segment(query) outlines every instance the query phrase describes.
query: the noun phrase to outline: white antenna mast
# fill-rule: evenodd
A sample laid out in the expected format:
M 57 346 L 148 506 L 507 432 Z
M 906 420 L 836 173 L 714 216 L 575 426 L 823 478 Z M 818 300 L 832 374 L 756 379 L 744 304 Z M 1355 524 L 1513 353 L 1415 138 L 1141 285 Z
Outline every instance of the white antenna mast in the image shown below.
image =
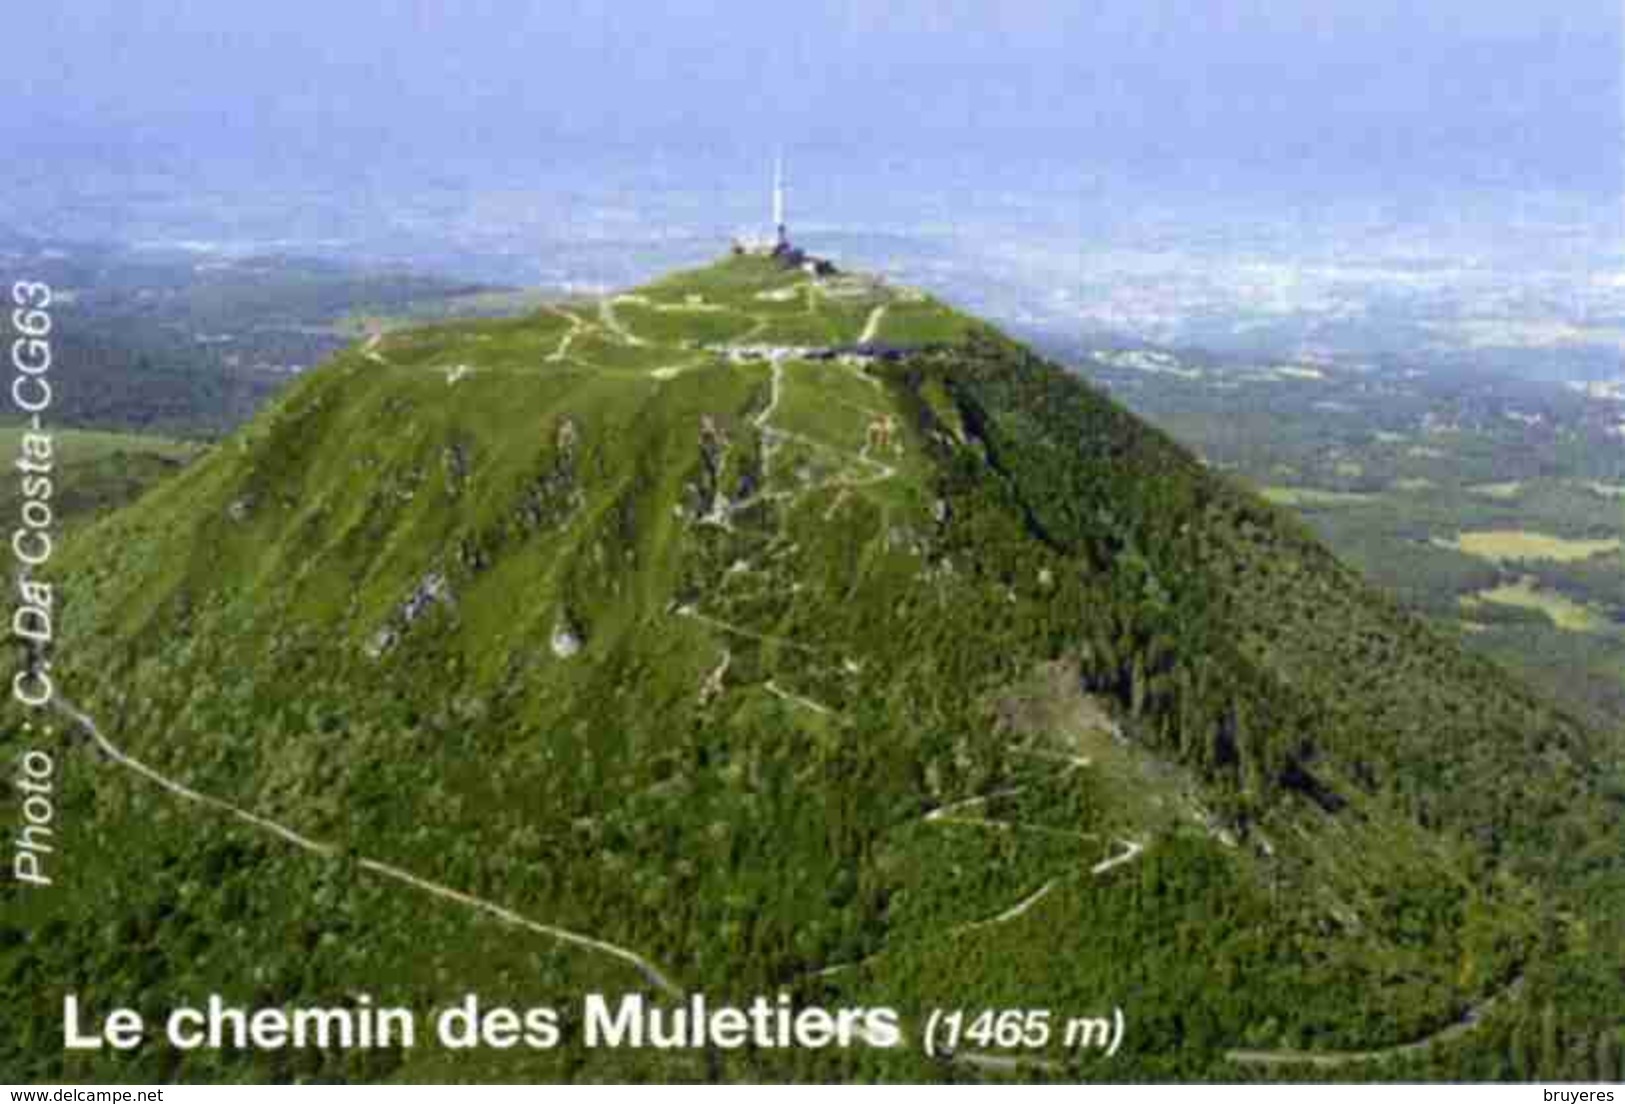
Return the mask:
M 777 238 L 777 243 L 781 246 L 788 244 L 785 211 L 785 192 L 783 178 L 783 161 L 782 153 L 775 156 L 773 195 L 773 221 Z

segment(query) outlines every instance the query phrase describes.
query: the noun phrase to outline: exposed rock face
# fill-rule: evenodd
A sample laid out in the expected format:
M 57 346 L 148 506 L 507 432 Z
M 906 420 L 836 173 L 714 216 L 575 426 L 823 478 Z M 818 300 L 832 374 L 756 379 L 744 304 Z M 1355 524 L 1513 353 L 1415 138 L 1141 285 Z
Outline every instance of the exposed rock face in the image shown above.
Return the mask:
M 436 604 L 454 605 L 456 600 L 447 577 L 442 571 L 436 570 L 428 573 L 401 604 L 388 622 L 376 632 L 364 648 L 369 658 L 379 659 L 396 644 L 409 626 L 421 617 Z
M 400 610 L 400 619 L 407 624 L 412 623 L 437 601 L 451 601 L 451 590 L 446 576 L 441 571 L 432 571 L 422 580 L 414 591 L 403 604 Z
M 573 465 L 576 445 L 579 437 L 579 429 L 574 419 L 567 415 L 560 419 L 555 432 L 555 447 L 559 455 L 561 465 Z
M 580 631 L 568 616 L 561 616 L 554 628 L 551 638 L 551 648 L 557 658 L 568 659 L 579 653 L 585 644 Z
M 702 520 L 723 521 L 727 515 L 727 495 L 724 489 L 724 470 L 731 445 L 727 434 L 709 414 L 701 417 L 698 439 L 701 467 L 699 482 L 690 485 L 693 498 L 691 509 L 694 517 Z
M 399 630 L 392 624 L 379 629 L 369 641 L 365 647 L 365 654 L 371 659 L 375 660 L 380 658 L 395 645 L 399 638 Z
M 442 468 L 448 493 L 453 497 L 458 496 L 466 483 L 468 476 L 470 459 L 468 446 L 462 442 L 456 442 L 445 447 L 442 452 Z
M 537 477 L 523 494 L 517 508 L 517 516 L 523 528 L 529 531 L 560 526 L 585 503 L 585 496 L 577 471 L 577 458 L 582 432 L 573 416 L 565 415 L 559 419 L 554 431 L 554 455 L 552 464 Z

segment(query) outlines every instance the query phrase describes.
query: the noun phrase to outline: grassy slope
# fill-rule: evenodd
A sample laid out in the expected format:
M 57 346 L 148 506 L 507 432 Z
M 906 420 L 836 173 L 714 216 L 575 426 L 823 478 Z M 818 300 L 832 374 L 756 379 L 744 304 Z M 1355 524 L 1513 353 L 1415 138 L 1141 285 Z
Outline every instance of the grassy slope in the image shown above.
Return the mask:
M 936 1001 L 1037 1004 L 1093 1015 L 1109 997 L 1134 1017 L 1133 1043 L 1104 1076 L 1231 1076 L 1226 1046 L 1355 1047 L 1401 1043 L 1448 1023 L 1471 1001 L 1572 951 L 1552 894 L 1565 885 L 1543 849 L 1577 848 L 1614 879 L 1597 842 L 1608 830 L 1585 734 L 1376 599 L 1277 510 L 1208 478 L 1187 456 L 1068 377 L 935 304 L 896 301 L 883 287 L 835 303 L 759 261 L 738 260 L 659 282 L 616 308 L 620 333 L 592 307 L 394 334 L 305 378 L 218 452 L 76 542 L 70 563 L 63 682 L 121 745 L 159 769 L 317 838 L 637 950 L 717 1000 L 787 987 L 808 999 L 894 1002 L 912 1016 Z M 423 1007 L 470 991 L 529 1003 L 637 983 L 622 964 L 469 916 L 332 860 L 310 859 L 82 754 L 68 757 L 71 879 L 59 893 L 7 895 L 4 967 L 34 1003 L 9 1010 L 7 1072 L 44 1076 L 597 1077 L 921 1077 L 911 1055 L 735 1054 L 704 1068 L 696 1056 L 579 1051 L 449 1057 L 431 1047 L 368 1058 L 143 1055 L 135 1066 L 43 1049 L 64 988 L 155 1006 L 214 989 L 243 1000 L 316 1003 L 359 990 Z M 724 365 L 694 343 L 810 332 L 850 343 L 883 301 L 880 341 L 959 338 L 957 346 L 871 373 L 831 363 Z M 1094 704 L 1012 721 L 1001 703 L 1044 665 L 1061 663 Z M 1010 789 L 974 817 L 927 820 L 931 810 Z M 78 954 L 112 926 L 130 950 Z M 564 627 L 585 643 L 567 660 L 549 642 Z M 1143 857 L 1094 873 L 1132 843 Z M 1047 885 L 1029 911 L 987 925 Z
M 105 512 L 133 501 L 143 490 L 176 471 L 203 452 L 196 444 L 151 436 L 78 430 L 56 430 L 52 435 L 56 473 L 52 502 L 58 522 L 71 526 L 80 525 Z M 0 483 L 0 516 L 16 517 L 22 503 L 22 486 L 17 480 Z M 18 456 L 21 428 L 0 428 L 0 456 Z

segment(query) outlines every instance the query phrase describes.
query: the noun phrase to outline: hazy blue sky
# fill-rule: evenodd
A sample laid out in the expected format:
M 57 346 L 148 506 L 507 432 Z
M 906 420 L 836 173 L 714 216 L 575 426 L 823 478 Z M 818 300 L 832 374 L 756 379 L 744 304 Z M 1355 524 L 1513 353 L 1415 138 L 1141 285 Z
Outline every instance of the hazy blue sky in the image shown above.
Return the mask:
M 736 151 L 781 131 L 794 144 L 871 158 L 929 152 L 989 158 L 1038 154 L 1139 168 L 1174 180 L 1182 172 L 1506 182 L 1563 188 L 1612 189 L 1620 170 L 1621 14 L 1618 0 L 1307 0 L 1083 0 L 968 3 L 961 0 L 798 0 L 794 3 L 674 0 L 657 3 L 329 0 L 199 3 L 188 0 L 62 0 L 8 10 L 4 134 L 13 150 L 176 156 L 204 165 L 249 159 L 287 169 L 363 162 L 514 160 L 563 142 Z
M 55 238 L 245 253 L 287 251 L 552 287 L 631 284 L 665 268 L 714 256 L 732 234 L 765 228 L 769 153 L 781 144 L 791 161 L 791 225 L 799 239 L 856 267 L 881 268 L 1001 318 L 1068 326 L 1082 320 L 1158 340 L 1320 342 L 1342 335 L 1411 349 L 1460 318 L 1520 319 L 1534 328 L 1625 318 L 1624 13 L 1618 0 L 666 0 L 55 0 L 8 5 L 0 108 L 1 223 Z

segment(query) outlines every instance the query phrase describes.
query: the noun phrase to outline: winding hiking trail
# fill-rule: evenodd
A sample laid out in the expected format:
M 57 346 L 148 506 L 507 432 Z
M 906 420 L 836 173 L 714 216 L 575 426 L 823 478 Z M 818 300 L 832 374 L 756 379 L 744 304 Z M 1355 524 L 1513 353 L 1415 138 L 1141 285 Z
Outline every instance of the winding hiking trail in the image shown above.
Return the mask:
M 390 362 L 378 351 L 384 336 L 382 332 L 374 332 L 368 337 L 361 350 L 363 357 L 373 362 L 387 367 Z
M 636 335 L 622 323 L 614 311 L 615 298 L 605 296 L 598 301 L 598 311 L 599 317 L 605 328 L 617 338 L 631 346 L 645 346 L 647 342 Z
M 1011 796 L 1024 792 L 1028 787 L 1024 785 L 1004 789 L 950 803 L 929 811 L 920 819 L 925 823 L 956 824 L 993 830 L 1040 832 L 1088 840 L 1100 839 L 1098 834 L 1055 829 L 1041 826 L 958 815 L 961 811 L 977 807 L 997 798 Z M 1048 879 L 1010 906 L 991 916 L 954 925 L 942 933 L 949 937 L 1011 922 L 1023 916 L 1045 899 L 1062 883 L 1079 875 L 1069 874 Z M 1117 839 L 1124 851 L 1093 864 L 1088 870 L 1088 876 L 1099 877 L 1118 867 L 1133 861 L 1146 851 L 1146 844 L 1137 840 Z M 884 956 L 889 948 L 883 947 L 858 960 L 824 967 L 811 972 L 810 976 L 828 977 L 864 966 Z M 1086 757 L 1043 755 L 1047 759 L 1058 759 L 1069 765 L 1059 778 L 1092 764 Z M 970 1061 L 973 1055 L 965 1054 L 965 1060 Z
M 762 482 L 765 488 L 770 476 L 773 453 L 779 431 L 767 424 L 779 405 L 783 383 L 783 357 L 775 357 L 772 361 L 770 381 L 770 394 L 768 404 L 753 418 L 752 423 L 761 435 L 762 447 Z
M 937 822 L 954 822 L 980 826 L 1005 823 L 978 817 L 962 817 L 955 815 L 961 810 L 981 806 L 998 797 L 1013 796 L 1025 791 L 1025 785 L 991 792 L 987 794 L 943 805 L 931 810 L 924 815 L 923 820 L 928 823 Z
M 571 345 L 577 336 L 585 329 L 586 325 L 577 315 L 549 303 L 545 309 L 554 314 L 565 319 L 570 327 L 561 337 L 559 344 L 545 359 L 552 363 L 562 362 L 567 356 Z
M 812 654 L 817 652 L 817 649 L 786 637 L 766 634 L 716 618 L 698 611 L 690 606 L 681 606 L 673 612 L 677 616 L 691 618 L 710 625 L 722 631 L 757 640 L 764 643 L 780 645 Z
M 868 345 L 874 342 L 878 334 L 880 326 L 889 307 L 889 303 L 881 303 L 872 310 L 858 339 L 857 345 Z
M 787 383 L 784 365 L 789 355 L 776 355 L 771 358 L 769 399 L 765 406 L 752 417 L 751 424 L 762 437 L 762 489 L 742 500 L 725 503 L 721 517 L 701 519 L 708 522 L 726 525 L 730 518 L 763 502 L 772 501 L 793 502 L 827 487 L 835 487 L 843 491 L 878 484 L 894 478 L 898 473 L 896 468 L 867 455 L 866 449 L 854 452 L 773 424 L 772 419 L 779 409 Z M 870 474 L 855 478 L 838 475 L 819 483 L 791 491 L 766 489 L 771 477 L 773 456 L 782 441 L 796 442 L 810 449 L 866 466 Z M 834 513 L 834 506 L 825 514 L 825 520 L 830 520 Z M 880 413 L 861 407 L 854 407 L 868 413 Z
M 871 474 L 858 478 L 837 476 L 817 486 L 788 494 L 764 491 L 728 508 L 731 513 L 769 498 L 795 498 L 823 487 L 837 486 L 840 493 L 824 517 L 827 522 L 848 493 L 854 488 L 876 484 L 897 477 L 897 468 L 867 455 L 867 443 L 860 452 L 845 450 L 773 424 L 788 385 L 785 370 L 786 356 L 772 356 L 768 400 L 750 421 L 763 440 L 763 485 L 767 484 L 774 449 L 779 441 L 787 440 L 867 466 Z M 992 830 L 1042 832 L 1094 840 L 1098 835 L 955 815 L 992 799 L 1021 792 L 1026 787 L 1017 787 L 952 803 L 925 813 L 925 822 L 958 823 Z M 1045 899 L 1064 878 L 1052 878 L 995 915 L 949 928 L 948 935 L 1015 921 Z M 794 640 L 769 635 L 706 615 L 689 606 L 677 610 L 678 615 L 695 618 L 723 631 L 811 651 Z M 1130 840 L 1118 840 L 1125 850 L 1093 864 L 1087 874 L 1098 877 L 1141 856 L 1146 844 Z M 831 708 L 785 690 L 769 679 L 764 688 L 778 698 L 828 716 L 836 714 Z M 883 948 L 859 961 L 828 966 L 812 971 L 812 976 L 830 976 L 865 964 L 885 953 Z M 858 343 L 872 342 L 887 308 L 883 303 L 871 312 Z M 1066 763 L 1059 778 L 1091 765 L 1091 760 L 1082 756 L 1045 756 Z M 721 691 L 715 680 L 709 680 L 701 693 L 713 696 Z M 884 413 L 842 401 L 846 405 L 872 416 Z M 867 382 L 881 387 L 878 380 L 863 376 Z M 970 1062 L 975 1056 L 963 1055 Z
M 895 478 L 897 469 L 869 456 L 867 442 L 861 451 L 845 449 L 774 424 L 786 392 L 788 351 L 771 354 L 768 401 L 750 420 L 761 436 L 763 491 L 727 508 L 729 514 L 764 500 L 795 500 L 826 487 L 840 489 L 823 519 L 830 521 L 851 490 Z M 487 914 L 510 926 L 610 958 L 634 969 L 661 995 L 681 999 L 689 995 L 650 960 L 630 949 L 587 934 L 530 919 L 498 903 L 451 888 L 386 862 L 358 856 L 354 862 L 371 873 L 463 907 Z M 1456 1020 L 1418 1039 L 1386 1047 L 1349 1051 L 1236 1048 L 1223 1052 L 1225 1061 L 1247 1066 L 1334 1068 L 1418 1056 L 1476 1031 L 1495 1007 L 1516 997 L 1525 982 L 1522 975 L 1468 1007 Z M 189 787 L 130 756 L 105 737 L 91 717 L 60 697 L 54 706 L 85 732 L 108 759 L 181 799 L 226 814 L 315 856 L 332 858 L 344 853 L 339 846 L 309 838 L 288 826 Z M 1148 844 L 1137 839 L 1114 838 L 1121 850 L 1088 866 L 1047 879 L 995 914 L 951 925 L 921 938 L 949 938 L 1014 922 L 1032 912 L 1065 882 L 1101 877 L 1142 857 Z M 547 308 L 569 323 L 547 361 L 565 361 L 577 336 L 600 332 L 628 346 L 648 346 L 615 312 L 616 302 L 635 303 L 664 311 L 722 310 L 718 305 L 649 303 L 642 296 L 600 297 L 595 320 L 555 307 Z M 786 440 L 866 467 L 868 475 L 849 466 L 815 485 L 794 491 L 765 491 L 775 453 Z M 1028 788 L 1021 785 L 942 805 L 923 814 L 923 822 L 960 825 L 993 831 L 1050 833 L 1094 840 L 1098 835 L 966 814 Z M 1053 1072 L 1065 1067 L 1043 1059 L 972 1051 L 941 1055 L 945 1060 L 1001 1073 L 1029 1068 Z M 816 650 L 790 638 L 770 636 L 684 607 L 674 611 L 729 633 L 807 652 Z M 762 688 L 785 702 L 827 716 L 838 715 L 834 709 L 791 692 L 769 679 Z M 891 947 L 883 946 L 858 960 L 823 967 L 802 976 L 829 977 L 857 970 L 887 955 Z M 703 701 L 721 694 L 733 655 L 724 647 L 717 665 L 706 678 L 701 691 Z M 878 338 L 890 305 L 882 302 L 870 310 L 855 344 L 871 346 Z M 391 366 L 382 349 L 385 333 L 374 330 L 358 350 L 370 363 Z M 710 362 L 708 355 L 647 371 L 656 380 L 666 380 Z M 1029 751 L 1034 756 L 1068 764 L 1058 778 L 1091 764 L 1086 758 Z M 763 332 L 772 322 L 766 315 L 750 314 L 751 328 L 734 341 L 741 344 Z M 884 391 L 883 382 L 844 359 L 840 367 L 870 387 Z M 874 418 L 886 414 L 835 396 L 833 402 Z M 807 295 L 807 311 L 814 312 L 813 294 Z M 461 365 L 447 383 L 463 376 Z
M 674 379 L 686 372 L 702 368 L 710 363 L 710 357 L 702 356 L 679 363 L 650 369 L 648 375 L 652 378 L 663 381 Z
M 1017 795 L 1026 791 L 1030 787 L 1021 785 L 991 792 L 940 806 L 926 813 L 922 820 L 926 822 L 951 822 L 983 827 L 992 826 L 1038 828 L 1030 825 L 1025 826 L 1009 822 L 990 820 L 984 817 L 963 817 L 957 815 L 959 811 L 983 805 L 997 798 Z M 1093 761 L 1087 757 L 1042 755 L 1037 757 L 1067 762 L 1068 766 L 1051 780 L 1056 781 L 1066 778 L 1076 771 L 1091 765 Z M 1095 833 L 1065 833 L 1088 839 L 1099 838 Z
M 803 696 L 792 693 L 778 686 L 774 680 L 769 679 L 765 685 L 765 689 L 775 696 L 790 703 L 813 711 L 826 716 L 833 715 L 834 711 L 828 707 Z
M 1061 1063 L 1048 1060 L 1023 1056 L 1010 1056 L 978 1052 L 959 1051 L 949 1054 L 946 1060 L 976 1067 L 990 1069 L 1008 1073 L 1015 1073 L 1027 1069 L 1034 1069 L 1046 1072 L 1059 1072 L 1065 1068 Z
M 1426 1036 L 1408 1043 L 1362 1051 L 1323 1051 L 1232 1049 L 1225 1053 L 1226 1060 L 1240 1064 L 1265 1065 L 1308 1065 L 1324 1068 L 1332 1068 L 1356 1063 L 1385 1061 L 1404 1056 L 1425 1053 L 1435 1047 L 1466 1035 L 1476 1029 L 1491 1010 L 1499 1003 L 1518 994 L 1524 985 L 1524 976 L 1520 974 L 1504 987 L 1471 1006 L 1453 1023 Z
M 486 913 L 510 925 L 578 947 L 608 956 L 636 969 L 652 986 L 668 996 L 681 999 L 687 994 L 649 959 L 625 947 L 564 928 L 534 921 L 500 904 L 468 894 L 375 859 L 357 856 L 356 864 L 373 873 L 410 886 L 435 897 Z M 52 700 L 55 708 L 80 728 L 109 759 L 183 800 L 223 812 L 307 852 L 327 859 L 341 855 L 340 847 L 312 839 L 284 825 L 219 798 L 196 791 L 127 754 L 104 735 L 93 718 L 65 699 L 58 697 Z
M 689 994 L 647 958 L 627 948 L 571 930 L 535 921 L 499 904 L 418 876 L 397 866 L 363 856 L 353 856 L 357 865 L 379 876 L 403 884 L 435 897 L 484 913 L 517 928 L 607 956 L 635 969 L 651 986 L 669 998 L 684 1000 Z M 337 846 L 311 839 L 293 829 L 224 800 L 193 789 L 151 767 L 123 751 L 103 734 L 95 720 L 73 703 L 58 696 L 51 705 L 85 733 L 109 760 L 140 776 L 178 798 L 229 815 L 318 857 L 333 858 L 343 853 Z M 949 1062 L 1003 1070 L 1025 1066 L 1050 1069 L 1060 1068 L 1043 1060 L 1012 1058 L 964 1050 L 943 1056 Z M 876 1046 L 878 1042 L 860 1028 L 859 1035 Z

